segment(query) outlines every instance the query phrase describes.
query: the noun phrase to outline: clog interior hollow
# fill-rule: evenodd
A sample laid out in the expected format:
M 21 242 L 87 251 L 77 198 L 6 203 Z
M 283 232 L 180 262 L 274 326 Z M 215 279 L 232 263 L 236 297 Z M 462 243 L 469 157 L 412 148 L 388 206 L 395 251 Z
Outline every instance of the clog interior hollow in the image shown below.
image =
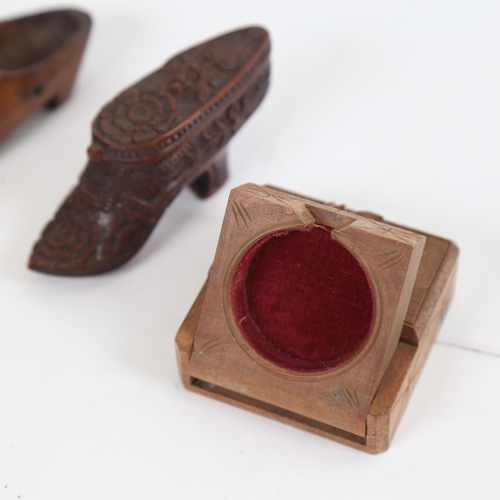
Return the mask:
M 71 39 L 78 30 L 80 26 L 76 18 L 71 11 L 59 11 L 57 12 L 50 12 L 7 22 L 0 24 L 0 69 L 7 70 L 17 70 L 34 64 L 43 60 L 48 56 L 59 49 L 63 44 Z

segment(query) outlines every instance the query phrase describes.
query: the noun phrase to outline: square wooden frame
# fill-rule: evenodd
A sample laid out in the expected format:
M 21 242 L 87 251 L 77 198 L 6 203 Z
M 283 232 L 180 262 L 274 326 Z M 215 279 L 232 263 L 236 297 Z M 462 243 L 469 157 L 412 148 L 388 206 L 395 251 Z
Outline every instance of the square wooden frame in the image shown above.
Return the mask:
M 283 379 L 286 399 L 297 399 L 290 404 L 284 404 L 273 384 L 261 383 L 257 391 L 248 390 L 248 380 L 261 368 L 249 356 L 250 364 L 244 368 L 241 364 L 245 357 L 234 357 L 239 347 L 231 333 L 230 337 L 221 333 L 227 319 L 209 298 L 211 279 L 215 291 L 210 292 L 219 301 L 224 286 L 223 270 L 234 257 L 227 250 L 212 269 L 208 284 L 204 287 L 176 336 L 178 362 L 183 383 L 187 388 L 292 424 L 369 452 L 379 452 L 387 449 L 439 326 L 442 315 L 453 293 L 457 263 L 458 249 L 453 243 L 440 238 L 382 223 L 274 189 L 245 185 L 234 192 L 227 209 L 231 214 L 225 220 L 225 225 L 232 224 L 231 241 L 236 249 L 249 247 L 235 237 L 234 226 L 248 228 L 242 219 L 244 213 L 252 220 L 252 210 L 244 196 L 256 197 L 256 190 L 276 206 L 281 206 L 286 216 L 295 218 L 296 227 L 304 227 L 313 213 L 315 220 L 333 227 L 332 216 L 337 227 L 354 228 L 355 236 L 360 232 L 376 233 L 376 242 L 380 241 L 377 233 L 396 241 L 398 249 L 407 248 L 409 237 L 411 249 L 407 270 L 413 263 L 414 271 L 413 276 L 404 275 L 401 282 L 406 284 L 408 297 L 400 308 L 400 321 L 393 321 L 392 326 L 397 328 L 394 346 L 378 346 L 381 376 L 360 376 L 360 371 L 352 370 L 351 382 L 356 384 L 356 373 L 363 384 L 369 380 L 376 386 L 363 412 L 354 403 L 352 386 L 335 382 L 336 396 L 326 399 L 322 411 L 318 412 L 317 400 L 308 405 L 307 399 L 295 397 L 302 390 L 311 393 L 311 389 L 293 377 Z M 380 256 L 391 250 L 376 246 L 383 250 L 373 253 L 376 264 L 380 267 Z M 269 210 L 269 203 L 258 203 L 276 221 L 276 213 Z M 242 202 L 241 192 L 246 205 L 238 205 L 239 212 L 234 203 Z M 306 212 L 303 204 L 295 204 L 296 199 L 305 200 Z M 246 385 L 242 385 L 238 373 L 246 379 Z M 314 393 L 318 392 L 318 384 L 314 381 Z M 423 240 L 428 238 L 422 255 Z M 241 224 L 235 222 L 239 215 Z M 265 377 L 269 381 L 269 370 Z

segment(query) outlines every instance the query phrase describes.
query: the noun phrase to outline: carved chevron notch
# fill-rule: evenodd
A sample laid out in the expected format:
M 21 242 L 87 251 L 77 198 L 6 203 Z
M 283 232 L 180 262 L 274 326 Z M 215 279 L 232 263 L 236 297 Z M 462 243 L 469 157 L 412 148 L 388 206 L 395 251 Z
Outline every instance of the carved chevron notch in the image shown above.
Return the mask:
M 360 406 L 359 400 L 355 389 L 350 390 L 347 388 L 342 389 L 338 388 L 334 391 L 334 402 L 339 404 L 343 397 L 351 408 L 359 408 Z
M 270 189 L 263 186 L 252 184 L 248 184 L 244 186 L 246 191 L 263 198 L 275 197 L 274 193 Z
M 247 190 L 253 194 L 265 199 L 270 199 L 273 203 L 278 203 L 286 208 L 289 214 L 294 213 L 304 226 L 307 226 L 315 222 L 315 218 L 310 206 L 298 195 L 288 191 L 284 191 L 274 188 L 271 186 L 260 186 L 249 184 Z
M 327 209 L 325 206 L 315 205 L 306 202 L 305 206 L 315 222 L 326 226 L 332 228 L 332 232 L 341 231 L 345 229 L 353 223 L 356 219 L 338 211 L 343 210 L 337 206 L 332 206 L 336 211 L 332 211 L 329 204 Z
M 238 226 L 244 224 L 249 229 L 249 223 L 251 223 L 252 219 L 249 213 L 245 207 L 240 201 L 239 205 L 236 201 L 233 201 L 232 206 L 232 212 Z
M 354 220 L 352 219 L 348 219 L 346 218 L 345 220 L 339 221 L 339 223 L 335 225 L 335 226 L 332 231 L 332 233 L 337 231 L 341 231 L 345 229 L 352 224 Z
M 198 352 L 200 355 L 209 353 L 210 352 L 220 347 L 219 339 L 218 338 L 214 338 L 206 342 L 199 348 Z
M 247 190 L 253 194 L 265 199 L 270 198 L 279 203 L 287 207 L 291 207 L 289 200 L 286 200 L 281 197 L 280 194 L 285 196 L 293 194 L 285 191 L 275 190 L 275 188 L 250 184 L 249 183 Z M 297 196 L 296 194 L 292 196 Z
M 389 232 L 394 236 L 401 241 L 405 243 L 409 243 L 410 244 L 414 242 L 414 239 L 407 233 L 402 230 L 392 227 Z
M 356 392 L 354 388 L 351 393 L 348 388 L 345 388 L 342 392 L 349 405 L 353 408 L 359 408 L 360 404 L 359 403 L 358 397 Z
M 386 270 L 391 268 L 399 264 L 403 260 L 404 256 L 401 251 L 395 250 L 384 252 L 378 256 L 378 264 L 381 269 Z
M 403 242 L 411 245 L 414 241 L 410 233 L 401 229 L 391 226 L 383 225 L 372 219 L 365 218 L 362 223 L 362 226 L 368 229 L 368 228 L 380 234 L 385 235 L 389 234 L 395 238 Z M 358 220 L 358 225 L 362 221 Z

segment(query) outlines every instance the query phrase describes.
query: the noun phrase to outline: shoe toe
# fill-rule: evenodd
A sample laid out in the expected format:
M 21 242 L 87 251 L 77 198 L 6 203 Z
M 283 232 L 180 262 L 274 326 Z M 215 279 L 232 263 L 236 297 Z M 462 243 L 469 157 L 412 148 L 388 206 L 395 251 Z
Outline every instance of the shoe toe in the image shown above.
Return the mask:
M 92 211 L 77 200 L 75 196 L 70 196 L 58 212 L 55 217 L 45 228 L 39 241 L 35 245 L 29 263 L 30 268 L 37 271 L 51 274 L 72 275 L 92 274 L 99 271 L 94 265 L 99 248 L 98 243 L 98 228 Z

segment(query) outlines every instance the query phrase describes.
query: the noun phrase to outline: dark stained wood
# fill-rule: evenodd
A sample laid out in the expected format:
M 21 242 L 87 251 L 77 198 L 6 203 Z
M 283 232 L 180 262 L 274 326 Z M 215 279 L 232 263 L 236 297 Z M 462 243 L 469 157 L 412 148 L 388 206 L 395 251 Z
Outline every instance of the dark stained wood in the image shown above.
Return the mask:
M 104 107 L 94 121 L 92 143 L 88 151 L 89 161 L 78 185 L 65 201 L 36 244 L 29 263 L 30 268 L 47 273 L 65 275 L 85 275 L 102 273 L 122 265 L 136 253 L 146 240 L 165 209 L 185 185 L 190 187 L 201 198 L 208 196 L 220 187 L 227 177 L 225 145 L 262 101 L 268 87 L 270 43 L 268 33 L 262 28 L 252 27 L 229 33 L 192 48 L 174 57 L 161 68 L 126 90 Z
M 82 12 L 71 10 L 62 10 L 42 13 L 0 23 L 0 140 L 4 139 L 14 128 L 40 107 L 55 108 L 65 101 L 70 95 L 90 31 L 91 22 L 89 16 Z
M 236 190 L 230 200 L 215 261 L 207 282 L 177 334 L 176 345 L 179 370 L 186 388 L 291 424 L 304 429 L 372 453 L 384 451 L 390 443 L 438 330 L 445 310 L 453 294 L 458 260 L 458 248 L 450 241 L 429 235 L 410 286 L 402 317 L 394 316 L 392 324 L 399 329 L 394 347 L 378 334 L 366 352 L 342 369 L 328 371 L 320 376 L 280 372 L 250 352 L 249 346 L 235 341 L 238 335 L 231 326 L 231 313 L 226 306 L 222 314 L 217 307 L 218 297 L 224 296 L 230 283 L 231 268 L 247 246 L 238 241 L 236 218 L 230 215 L 235 203 L 244 203 L 252 225 L 250 240 L 261 238 L 265 221 L 273 218 L 276 226 L 289 225 L 292 212 L 306 224 L 311 213 L 323 223 L 335 221 L 343 231 L 354 224 L 352 218 L 365 229 L 374 227 L 355 214 L 271 188 L 265 188 L 269 199 L 253 205 L 248 197 L 237 197 L 238 192 L 255 194 L 257 186 L 246 185 Z M 365 249 L 384 258 L 363 261 L 367 266 L 375 265 L 388 271 L 385 283 L 381 282 L 382 274 L 373 276 L 378 296 L 386 296 L 384 309 L 396 306 L 387 293 L 397 282 L 394 268 L 401 265 L 401 256 L 394 265 L 393 251 L 373 240 Z M 380 234 L 393 234 L 408 241 L 424 241 L 410 238 L 422 232 L 408 229 L 401 233 L 396 225 L 383 223 L 373 214 Z M 401 335 L 406 325 L 411 325 L 417 334 L 411 343 Z M 273 201 L 284 208 L 281 218 L 269 208 Z M 377 360 L 387 359 L 387 364 L 380 364 L 381 376 L 377 376 Z M 228 269 L 224 255 L 236 255 Z M 356 243 L 363 255 L 363 237 L 357 237 Z M 363 361 L 370 361 L 364 368 Z

